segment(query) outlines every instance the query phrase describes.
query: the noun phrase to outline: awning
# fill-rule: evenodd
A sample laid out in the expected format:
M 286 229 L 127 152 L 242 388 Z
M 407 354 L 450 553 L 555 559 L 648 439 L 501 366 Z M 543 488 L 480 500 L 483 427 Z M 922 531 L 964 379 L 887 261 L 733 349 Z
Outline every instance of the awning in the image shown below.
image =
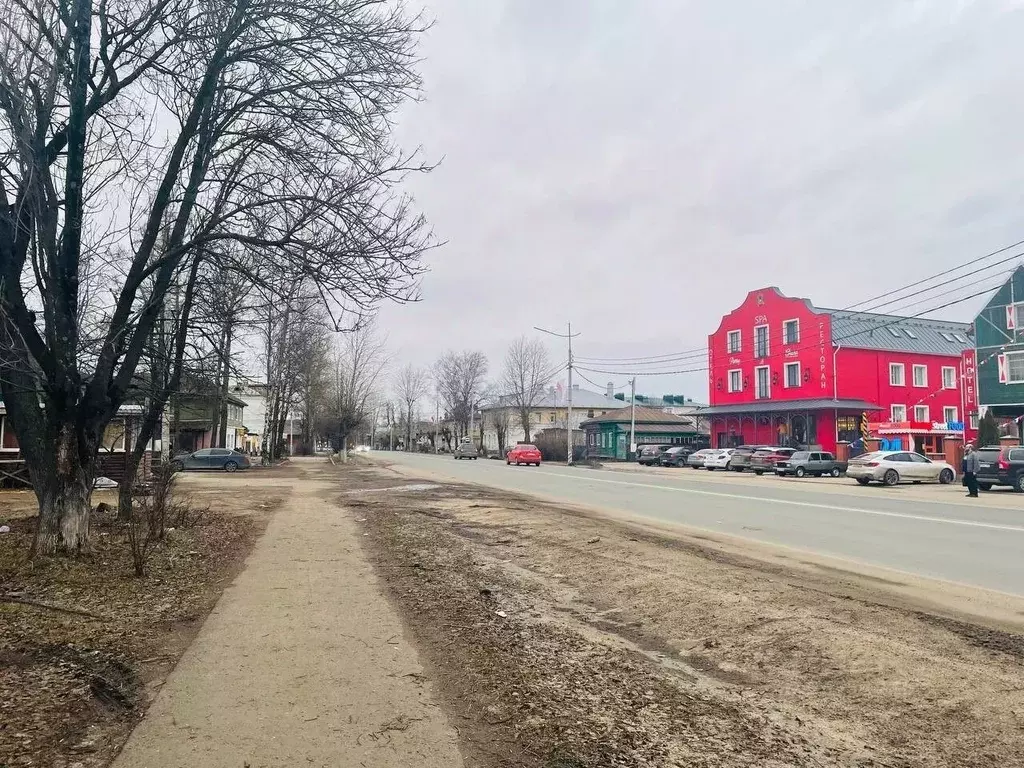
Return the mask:
M 880 422 L 868 424 L 869 431 L 873 434 L 886 435 L 931 434 L 958 434 L 964 432 L 964 424 L 959 422 Z
M 866 401 L 854 399 L 821 399 L 778 401 L 762 401 L 733 405 L 711 406 L 698 410 L 696 416 L 715 416 L 796 412 L 822 410 L 881 411 L 880 406 Z

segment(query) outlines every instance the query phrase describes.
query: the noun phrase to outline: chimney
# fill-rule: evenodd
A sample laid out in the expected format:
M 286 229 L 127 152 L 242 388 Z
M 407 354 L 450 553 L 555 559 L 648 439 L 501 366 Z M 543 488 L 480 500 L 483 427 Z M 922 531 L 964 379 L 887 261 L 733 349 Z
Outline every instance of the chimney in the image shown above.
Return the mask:
M 614 397 L 614 389 L 613 382 L 607 382 L 606 397 L 610 399 Z

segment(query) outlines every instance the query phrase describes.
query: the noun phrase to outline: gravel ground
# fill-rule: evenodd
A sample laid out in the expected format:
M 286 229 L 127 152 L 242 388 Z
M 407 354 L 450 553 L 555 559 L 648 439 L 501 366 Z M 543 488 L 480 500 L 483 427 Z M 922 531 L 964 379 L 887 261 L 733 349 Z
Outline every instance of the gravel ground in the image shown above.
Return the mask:
M 728 553 L 698 535 L 670 534 L 487 488 L 412 480 L 381 468 L 359 465 L 340 469 L 343 505 L 359 512 L 368 551 L 426 658 L 461 738 L 468 765 L 561 768 L 597 766 L 1024 766 L 1024 639 L 1016 626 L 998 625 L 895 597 L 884 578 L 861 578 L 840 569 L 788 567 L 777 561 Z

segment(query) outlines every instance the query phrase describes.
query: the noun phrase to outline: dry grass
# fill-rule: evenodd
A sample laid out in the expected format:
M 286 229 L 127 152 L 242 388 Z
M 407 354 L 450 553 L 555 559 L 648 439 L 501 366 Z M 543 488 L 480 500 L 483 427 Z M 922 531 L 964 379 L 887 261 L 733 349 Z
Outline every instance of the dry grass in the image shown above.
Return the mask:
M 166 540 L 153 551 L 147 578 L 135 577 L 124 528 L 108 513 L 93 516 L 92 553 L 76 559 L 27 560 L 33 530 L 34 496 L 29 492 L 0 492 L 0 525 L 10 525 L 12 533 L 0 535 L 0 597 L 0 659 L 0 766 L 98 766 L 107 764 L 120 748 L 131 729 L 245 557 L 279 500 L 267 494 L 255 505 L 211 488 L 194 501 L 196 507 L 210 506 L 196 525 L 169 531 Z M 96 492 L 94 502 L 117 504 L 113 492 Z

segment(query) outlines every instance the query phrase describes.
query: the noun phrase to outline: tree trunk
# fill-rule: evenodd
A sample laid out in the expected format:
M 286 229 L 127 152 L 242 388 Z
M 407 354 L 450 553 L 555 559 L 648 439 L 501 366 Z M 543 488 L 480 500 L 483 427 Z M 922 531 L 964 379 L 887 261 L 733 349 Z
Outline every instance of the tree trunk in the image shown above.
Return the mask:
M 218 415 L 219 428 L 218 445 L 223 448 L 234 447 L 234 445 L 228 446 L 228 421 L 229 405 L 228 401 L 229 393 L 231 351 L 233 336 L 233 328 L 229 321 L 224 332 L 223 359 L 220 386 L 220 396 L 219 403 L 220 409 Z
M 82 463 L 75 431 L 70 427 L 65 426 L 59 430 L 55 445 L 55 464 L 52 472 L 32 472 L 32 480 L 39 504 L 40 513 L 32 550 L 34 554 L 48 555 L 60 553 L 77 554 L 88 549 L 93 467 Z
M 520 419 L 524 434 L 524 443 L 531 443 L 530 413 L 529 409 L 523 409 L 520 413 Z

